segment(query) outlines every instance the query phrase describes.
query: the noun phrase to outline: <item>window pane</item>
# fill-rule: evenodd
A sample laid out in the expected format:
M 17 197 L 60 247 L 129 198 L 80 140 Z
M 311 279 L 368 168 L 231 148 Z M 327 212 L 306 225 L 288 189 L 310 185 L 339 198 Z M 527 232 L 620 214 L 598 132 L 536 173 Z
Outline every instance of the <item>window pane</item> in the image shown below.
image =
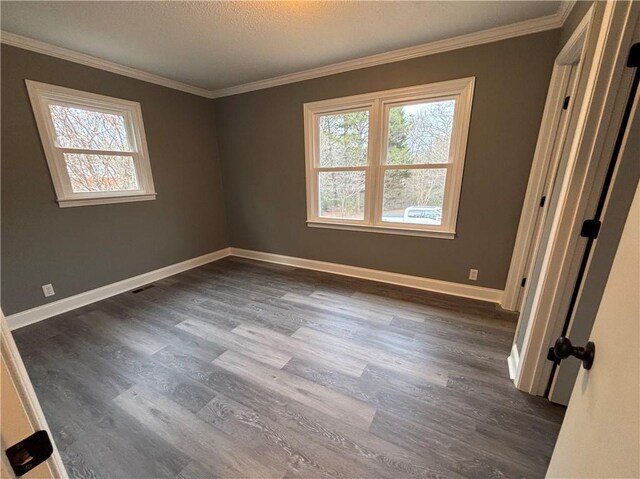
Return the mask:
M 455 104 L 455 100 L 446 100 L 420 103 L 407 105 L 396 106 L 389 108 L 389 131 L 387 143 L 387 164 L 415 164 L 444 163 L 449 162 L 449 153 Z
M 75 154 L 65 153 L 64 157 L 73 192 L 77 193 L 86 192 L 121 191 L 128 191 L 140 189 L 132 156 L 118 156 Z
M 382 221 L 408 224 L 441 225 L 442 221 L 442 213 L 446 174 L 447 170 L 443 168 L 433 169 L 389 170 L 385 171 Z
M 56 134 L 56 142 L 58 147 L 115 151 L 132 151 L 126 129 L 124 116 L 58 105 L 49 105 L 50 110 Z
M 364 219 L 365 171 L 348 171 L 346 172 L 319 172 L 319 198 L 320 216 L 323 217 L 347 219 L 360 220 Z
M 320 167 L 326 167 L 363 166 L 367 165 L 367 158 L 369 123 L 369 111 L 364 111 L 321 116 L 319 120 L 319 143 Z

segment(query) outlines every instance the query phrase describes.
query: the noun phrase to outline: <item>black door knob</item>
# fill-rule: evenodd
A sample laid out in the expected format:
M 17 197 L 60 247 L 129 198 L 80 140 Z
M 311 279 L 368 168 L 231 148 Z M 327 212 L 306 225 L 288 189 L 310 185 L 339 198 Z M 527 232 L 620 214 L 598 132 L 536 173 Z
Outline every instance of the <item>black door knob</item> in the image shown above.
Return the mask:
M 569 356 L 573 356 L 581 360 L 585 369 L 589 370 L 593 364 L 595 353 L 595 346 L 593 342 L 589 341 L 585 347 L 574 347 L 569 339 L 565 337 L 559 337 L 556 341 L 553 350 L 556 357 L 559 360 L 567 359 Z

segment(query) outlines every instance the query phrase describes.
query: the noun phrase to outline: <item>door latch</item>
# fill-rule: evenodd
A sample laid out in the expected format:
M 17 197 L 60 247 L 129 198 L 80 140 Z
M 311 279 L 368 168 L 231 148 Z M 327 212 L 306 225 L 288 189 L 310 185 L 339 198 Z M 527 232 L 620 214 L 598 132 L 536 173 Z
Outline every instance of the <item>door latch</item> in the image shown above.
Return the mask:
M 25 474 L 49 458 L 53 451 L 53 447 L 47 432 L 43 430 L 36 432 L 30 436 L 7 449 L 6 452 L 9 462 L 16 476 L 19 477 Z
M 566 359 L 570 356 L 573 356 L 582 361 L 583 367 L 587 370 L 591 369 L 594 361 L 595 353 L 595 346 L 593 342 L 589 341 L 585 347 L 575 347 L 567 337 L 559 337 L 554 344 L 553 351 L 558 361 Z

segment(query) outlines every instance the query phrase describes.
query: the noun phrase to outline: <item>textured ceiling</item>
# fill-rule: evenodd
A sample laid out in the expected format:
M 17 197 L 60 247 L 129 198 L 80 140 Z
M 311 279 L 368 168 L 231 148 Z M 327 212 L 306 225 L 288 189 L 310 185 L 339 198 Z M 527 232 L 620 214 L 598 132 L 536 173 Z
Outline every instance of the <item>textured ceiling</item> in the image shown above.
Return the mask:
M 85 1 L 18 2 L 1 1 L 1 30 L 21 35 L 211 90 L 232 86 L 325 65 L 553 14 L 558 10 L 560 1 L 389 2 L 321 1 L 293 2 L 219 2 L 153 1 L 149 2 Z

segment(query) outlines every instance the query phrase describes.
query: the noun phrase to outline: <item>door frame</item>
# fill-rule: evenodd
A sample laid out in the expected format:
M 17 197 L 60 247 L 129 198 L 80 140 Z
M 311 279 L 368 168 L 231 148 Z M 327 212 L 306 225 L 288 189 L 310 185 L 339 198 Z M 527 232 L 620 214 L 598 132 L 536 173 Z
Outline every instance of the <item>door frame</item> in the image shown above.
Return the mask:
M 606 183 L 601 193 L 598 209 L 600 214 L 596 219 L 604 219 L 601 229 L 597 237 L 589 241 L 582 260 L 581 274 L 576 284 L 569 312 L 561 334 L 579 345 L 589 340 L 590 334 L 597 316 L 611 266 L 628 217 L 628 212 L 633 202 L 640 177 L 640 164 L 637 159 L 640 149 L 640 88 L 638 84 L 640 77 L 640 69 L 636 65 L 634 82 L 628 98 L 624 121 L 619 130 L 616 150 L 611 158 Z M 580 368 L 580 361 L 562 361 L 552 369 L 552 376 L 548 390 L 548 399 L 555 403 L 566 405 Z M 640 42 L 640 22 L 636 33 L 634 43 Z
M 625 67 L 640 14 L 640 3 L 608 1 L 594 4 L 593 25 L 600 26 L 588 35 L 584 68 L 587 75 L 580 79 L 577 96 L 583 100 L 574 124 L 570 129 L 570 147 L 568 153 L 568 173 L 561 186 L 558 210 L 553 215 L 549 245 L 544 254 L 541 274 L 535 285 L 531 284 L 527 294 L 533 294 L 533 304 L 515 374 L 514 382 L 517 388 L 534 395 L 544 396 L 553 365 L 547 358 L 548 349 L 554 338 L 560 334 L 563 327 L 587 240 L 579 235 L 583 221 L 594 215 L 633 77 L 633 70 Z
M 502 308 L 511 311 L 520 311 L 523 294 L 523 278 L 527 278 L 537 244 L 536 235 L 544 216 L 541 211 L 540 203 L 543 196 L 550 200 L 550 189 L 553 185 L 560 157 L 556 145 L 565 143 L 569 124 L 561 125 L 563 104 L 569 85 L 571 70 L 578 61 L 577 81 L 581 78 L 585 42 L 592 21 L 594 7 L 592 6 L 588 11 L 565 44 L 555 60 L 533 160 L 507 279 L 501 303 Z M 575 94 L 568 113 L 574 110 Z M 562 127 L 560 134 L 556 133 Z
M 61 479 L 68 479 L 68 475 L 41 407 L 21 357 L 2 311 L 0 311 L 0 352 L 2 361 L 5 365 L 14 384 L 25 414 L 31 426 L 33 431 L 44 430 L 48 432 L 53 448 L 53 452 L 47 462 L 53 477 Z M 2 444 L 0 453 L 3 457 L 3 467 L 7 464 L 5 450 L 13 444 Z

